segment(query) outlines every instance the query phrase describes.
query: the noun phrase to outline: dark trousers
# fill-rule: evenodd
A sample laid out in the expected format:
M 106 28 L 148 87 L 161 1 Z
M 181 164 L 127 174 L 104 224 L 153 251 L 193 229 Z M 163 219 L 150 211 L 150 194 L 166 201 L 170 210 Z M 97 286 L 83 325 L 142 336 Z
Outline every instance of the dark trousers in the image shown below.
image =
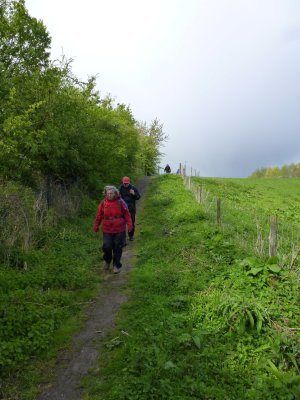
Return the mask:
M 125 236 L 125 232 L 120 232 L 122 233 L 103 233 L 103 244 L 102 248 L 104 255 L 103 253 L 103 258 L 106 262 L 111 263 L 109 262 L 113 261 L 113 265 L 117 267 L 117 268 L 121 268 L 122 266 L 121 262 L 122 250 L 124 243 Z
M 129 210 L 131 216 L 133 229 L 132 230 L 131 232 L 128 232 L 128 236 L 131 237 L 135 236 L 134 235 L 135 227 L 135 217 L 136 211 L 134 210 Z

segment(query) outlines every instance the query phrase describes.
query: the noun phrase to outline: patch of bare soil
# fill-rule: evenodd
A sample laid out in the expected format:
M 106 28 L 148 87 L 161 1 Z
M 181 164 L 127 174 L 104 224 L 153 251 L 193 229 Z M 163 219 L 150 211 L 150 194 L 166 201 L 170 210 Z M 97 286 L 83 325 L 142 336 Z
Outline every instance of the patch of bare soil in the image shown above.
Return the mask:
M 122 288 L 126 285 L 128 273 L 132 267 L 134 241 L 129 243 L 124 249 L 122 257 L 122 271 L 117 275 L 113 275 L 112 272 L 103 272 L 104 277 L 100 292 L 93 302 L 87 313 L 87 317 L 84 328 L 78 335 L 74 337 L 71 352 L 61 355 L 57 363 L 58 367 L 55 374 L 56 378 L 54 382 L 43 390 L 41 394 L 36 398 L 39 400 L 81 400 L 81 392 L 79 385 L 82 378 L 88 373 L 89 369 L 97 366 L 97 362 L 101 355 L 96 345 L 99 340 L 104 339 L 108 332 L 113 328 L 116 315 L 121 305 L 127 300 L 126 296 L 122 292 Z M 139 191 L 142 197 L 146 190 L 151 177 L 144 177 L 137 185 Z M 138 225 L 138 213 L 141 200 L 137 201 L 137 214 L 136 225 Z

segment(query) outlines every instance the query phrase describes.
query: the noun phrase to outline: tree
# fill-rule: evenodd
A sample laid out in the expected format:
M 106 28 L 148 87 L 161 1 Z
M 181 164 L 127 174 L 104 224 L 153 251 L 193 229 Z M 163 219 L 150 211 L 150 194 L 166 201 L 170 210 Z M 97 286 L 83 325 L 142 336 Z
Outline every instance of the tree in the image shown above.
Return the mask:
M 33 130 L 30 118 L 35 109 L 39 106 L 40 102 L 32 97 L 32 91 L 37 89 L 36 82 L 39 78 L 42 70 L 49 65 L 49 54 L 50 38 L 43 23 L 29 16 L 23 0 L 15 1 L 5 0 L 0 3 L 0 160 L 2 167 L 2 175 L 12 170 L 16 172 L 21 163 L 23 168 L 28 170 L 30 162 L 28 151 L 34 147 L 34 143 L 41 137 L 41 131 Z
M 16 75 L 16 73 L 30 73 L 34 70 L 44 68 L 49 64 L 49 50 L 51 39 L 43 23 L 35 18 L 30 17 L 26 9 L 24 0 L 4 0 L 0 5 L 0 57 L 1 73 L 8 71 L 9 76 Z
M 163 124 L 160 123 L 158 119 L 154 119 L 151 124 L 149 128 L 145 122 L 140 122 L 136 124 L 140 132 L 140 143 L 139 162 L 141 170 L 147 175 L 154 174 L 157 170 L 161 155 L 160 148 L 163 144 L 168 138 L 166 134 L 163 131 Z
M 48 188 L 53 183 L 69 187 L 76 184 L 89 189 L 104 182 L 113 181 L 124 174 L 132 174 L 138 168 L 148 175 L 156 171 L 160 156 L 160 147 L 166 138 L 162 124 L 156 119 L 149 125 L 137 123 L 129 106 L 122 104 L 115 105 L 111 95 L 101 99 L 97 90 L 94 76 L 86 82 L 81 82 L 73 75 L 71 67 L 72 60 L 67 60 L 63 57 L 59 64 L 50 61 L 48 51 L 51 41 L 43 23 L 29 16 L 23 0 L 5 0 L 0 6 L 0 66 L 1 72 L 0 83 L 4 84 L 0 88 L 1 101 L 0 108 L 0 151 L 1 177 L 5 180 L 14 180 L 30 186 L 35 186 L 46 180 Z
M 267 167 L 258 169 L 252 173 L 250 177 L 253 178 L 287 178 L 300 177 L 300 164 L 295 164 L 293 163 L 289 165 L 284 165 L 280 168 L 278 167 Z

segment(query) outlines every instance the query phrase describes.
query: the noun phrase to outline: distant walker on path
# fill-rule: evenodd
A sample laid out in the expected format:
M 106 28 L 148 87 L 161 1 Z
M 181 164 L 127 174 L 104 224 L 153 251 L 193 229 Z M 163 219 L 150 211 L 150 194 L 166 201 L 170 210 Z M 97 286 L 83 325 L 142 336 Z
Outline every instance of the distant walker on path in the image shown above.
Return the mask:
M 164 167 L 164 172 L 167 173 L 171 173 L 171 168 L 168 163 L 167 165 L 166 163 L 165 169 Z

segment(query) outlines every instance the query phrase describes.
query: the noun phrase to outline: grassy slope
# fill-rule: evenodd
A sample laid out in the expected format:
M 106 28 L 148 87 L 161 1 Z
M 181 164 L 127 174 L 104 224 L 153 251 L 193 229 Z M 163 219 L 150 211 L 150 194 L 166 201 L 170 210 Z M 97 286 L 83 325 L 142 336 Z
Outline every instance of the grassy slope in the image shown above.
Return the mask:
M 195 183 L 202 184 L 212 193 L 232 203 L 231 205 L 236 202 L 241 204 L 248 209 L 254 209 L 258 212 L 263 212 L 280 216 L 283 220 L 288 221 L 296 225 L 300 226 L 300 179 L 296 178 L 292 179 L 245 179 L 207 178 L 194 178 Z
M 205 201 L 209 204 L 209 199 L 216 197 L 221 198 L 222 223 L 227 231 L 231 231 L 233 235 L 238 236 L 241 245 L 251 252 L 257 245 L 258 230 L 262 237 L 260 256 L 268 256 L 268 240 L 271 216 L 277 216 L 278 220 L 279 254 L 281 257 L 285 257 L 291 258 L 293 251 L 300 246 L 300 179 L 256 179 L 194 178 L 193 181 L 195 187 L 200 186 L 209 193 L 208 199 Z M 210 211 L 212 219 L 215 219 L 215 201 L 211 199 L 212 205 Z
M 47 380 L 52 368 L 55 364 L 57 352 L 66 346 L 72 334 L 80 328 L 80 314 L 85 305 L 95 296 L 96 291 L 99 287 L 100 277 L 99 271 L 100 261 L 99 241 L 95 239 L 92 228 L 95 209 L 88 217 L 79 219 L 59 227 L 50 230 L 39 239 L 43 244 L 42 248 L 31 253 L 27 257 L 27 270 L 0 267 L 0 313 L 1 317 L 0 334 L 0 368 L 1 375 L 0 398 L 15 399 L 36 399 L 36 384 L 42 380 Z
M 299 271 L 293 270 L 276 269 L 271 261 L 261 260 L 259 265 L 252 265 L 253 254 L 245 251 L 230 230 L 219 228 L 208 219 L 204 210 L 183 187 L 180 176 L 162 176 L 155 179 L 144 204 L 144 209 L 139 218 L 140 229 L 137 244 L 137 265 L 130 275 L 131 301 L 123 307 L 116 329 L 104 345 L 104 353 L 100 369 L 95 371 L 86 382 L 87 392 L 85 399 L 125 400 L 204 399 L 295 399 L 300 397 L 299 356 L 299 331 L 290 328 L 300 326 L 299 307 Z M 237 208 L 233 221 L 237 226 L 245 217 L 245 208 L 238 217 Z M 263 197 L 266 188 L 261 188 L 259 194 Z M 249 192 L 249 203 L 254 203 Z M 230 193 L 230 184 L 226 190 Z

